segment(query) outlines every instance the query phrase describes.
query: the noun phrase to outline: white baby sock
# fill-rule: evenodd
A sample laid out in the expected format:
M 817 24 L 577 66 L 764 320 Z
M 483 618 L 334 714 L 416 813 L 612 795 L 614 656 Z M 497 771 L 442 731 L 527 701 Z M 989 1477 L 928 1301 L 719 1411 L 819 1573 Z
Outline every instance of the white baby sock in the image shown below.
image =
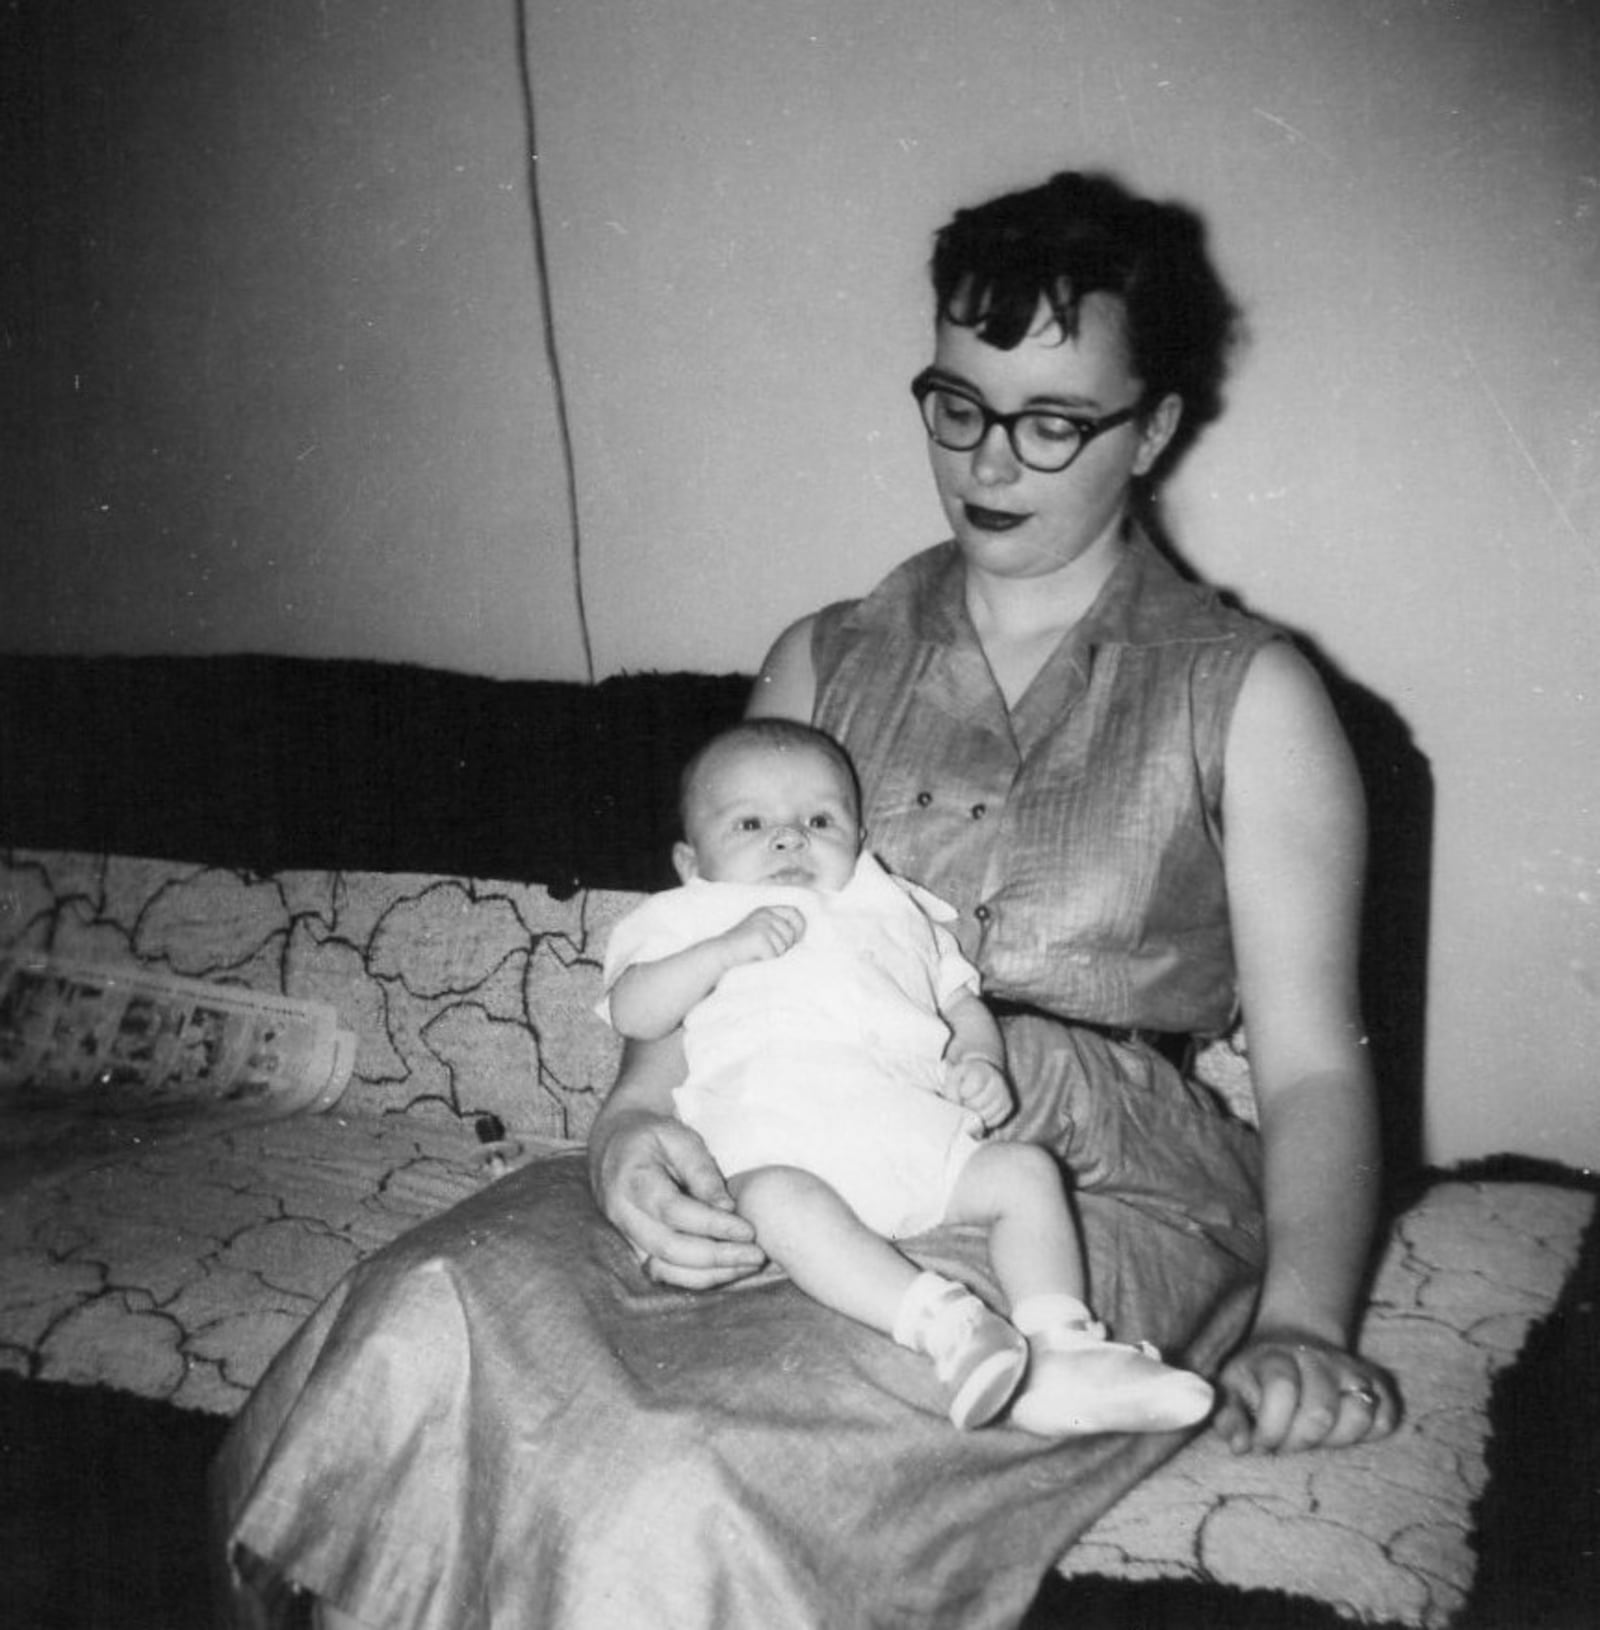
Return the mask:
M 968 1294 L 964 1285 L 928 1270 L 919 1273 L 907 1289 L 896 1312 L 891 1333 L 897 1343 L 914 1351 L 925 1351 L 926 1333 L 936 1312 L 953 1298 Z

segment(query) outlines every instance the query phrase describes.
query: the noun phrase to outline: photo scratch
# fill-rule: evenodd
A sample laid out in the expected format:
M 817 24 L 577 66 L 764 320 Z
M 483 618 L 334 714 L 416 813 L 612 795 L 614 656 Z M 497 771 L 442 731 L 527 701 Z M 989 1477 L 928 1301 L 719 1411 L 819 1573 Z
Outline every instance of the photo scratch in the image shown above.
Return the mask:
M 1281 117 L 1259 107 L 1253 107 L 1251 111 L 1264 120 L 1282 130 L 1293 143 L 1303 143 L 1331 163 L 1334 157 L 1328 150 L 1308 136 L 1305 132 Z
M 1470 346 L 1462 345 L 1462 352 L 1472 373 L 1512 442 L 1528 467 L 1567 531 L 1584 551 L 1591 569 L 1600 575 L 1600 560 L 1596 559 L 1590 543 L 1548 478 L 1480 367 Z

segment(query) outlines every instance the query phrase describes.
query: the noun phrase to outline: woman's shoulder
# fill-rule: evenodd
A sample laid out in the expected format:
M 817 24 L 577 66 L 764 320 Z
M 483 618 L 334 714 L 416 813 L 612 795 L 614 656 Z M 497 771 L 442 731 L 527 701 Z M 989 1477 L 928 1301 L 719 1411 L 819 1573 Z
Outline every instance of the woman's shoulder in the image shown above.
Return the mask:
M 775 717 L 810 722 L 815 698 L 816 678 L 812 649 L 817 614 L 810 614 L 789 625 L 773 643 L 759 669 L 746 709 L 746 717 Z
M 1321 743 L 1343 743 L 1343 735 L 1329 692 L 1311 659 L 1288 637 L 1272 640 L 1255 653 L 1241 684 L 1234 735 L 1238 750 L 1247 750 L 1250 744 L 1288 744 L 1291 749 L 1313 747 Z
M 947 541 L 920 551 L 897 564 L 865 595 L 832 603 L 814 614 L 812 621 L 814 639 L 822 640 L 862 630 L 884 631 L 890 629 L 927 630 L 960 601 L 960 557 L 954 542 Z
M 1284 631 L 1270 620 L 1245 609 L 1216 586 L 1190 575 L 1149 539 L 1139 534 L 1130 547 L 1131 582 L 1120 606 L 1114 604 L 1109 608 L 1113 634 L 1132 644 L 1164 645 L 1176 640 L 1241 642 L 1250 650 L 1284 638 Z
M 927 607 L 944 599 L 955 546 L 948 542 L 922 551 L 902 562 L 863 596 L 835 601 L 790 623 L 774 642 L 762 664 L 747 712 L 753 716 L 780 715 L 809 721 L 819 674 L 832 672 L 840 649 L 861 632 L 897 627 L 909 630 L 920 621 Z

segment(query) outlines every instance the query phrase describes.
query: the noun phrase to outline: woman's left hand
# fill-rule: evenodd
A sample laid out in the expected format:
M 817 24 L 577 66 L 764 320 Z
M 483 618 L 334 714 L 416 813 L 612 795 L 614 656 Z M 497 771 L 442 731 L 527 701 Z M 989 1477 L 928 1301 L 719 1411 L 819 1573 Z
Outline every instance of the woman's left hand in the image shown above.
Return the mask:
M 1212 1424 L 1235 1454 L 1291 1452 L 1314 1448 L 1340 1448 L 1389 1435 L 1401 1416 L 1397 1389 L 1385 1370 L 1332 1342 L 1293 1330 L 1257 1331 L 1225 1365 L 1218 1380 L 1219 1408 Z

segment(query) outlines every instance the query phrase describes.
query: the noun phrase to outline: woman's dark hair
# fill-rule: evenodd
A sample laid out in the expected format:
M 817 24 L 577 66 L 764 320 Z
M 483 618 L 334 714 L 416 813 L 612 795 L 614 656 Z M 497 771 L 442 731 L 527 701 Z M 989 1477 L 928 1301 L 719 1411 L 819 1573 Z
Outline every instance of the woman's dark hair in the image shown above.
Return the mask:
M 1219 413 L 1228 357 L 1238 326 L 1238 312 L 1209 260 L 1201 220 L 1184 206 L 1139 199 L 1109 177 L 1062 171 L 1042 184 L 958 211 L 936 236 L 931 271 L 938 319 L 975 330 L 981 339 L 1003 351 L 1015 347 L 1031 328 L 1043 299 L 1068 337 L 1076 335 L 1083 298 L 1098 291 L 1116 296 L 1124 303 L 1130 367 L 1146 388 L 1151 405 L 1170 392 L 1183 398 L 1185 441 Z

